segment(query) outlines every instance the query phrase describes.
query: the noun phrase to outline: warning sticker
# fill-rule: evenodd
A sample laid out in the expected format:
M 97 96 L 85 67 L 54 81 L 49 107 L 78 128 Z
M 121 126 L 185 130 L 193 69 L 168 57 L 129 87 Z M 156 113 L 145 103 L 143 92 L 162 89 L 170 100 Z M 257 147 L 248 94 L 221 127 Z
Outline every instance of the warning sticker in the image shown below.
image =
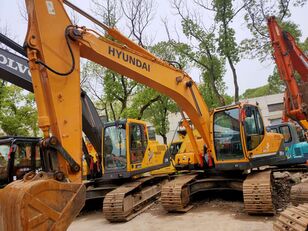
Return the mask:
M 52 15 L 56 15 L 56 13 L 54 7 L 53 2 L 49 0 L 46 0 L 47 9 L 49 14 Z

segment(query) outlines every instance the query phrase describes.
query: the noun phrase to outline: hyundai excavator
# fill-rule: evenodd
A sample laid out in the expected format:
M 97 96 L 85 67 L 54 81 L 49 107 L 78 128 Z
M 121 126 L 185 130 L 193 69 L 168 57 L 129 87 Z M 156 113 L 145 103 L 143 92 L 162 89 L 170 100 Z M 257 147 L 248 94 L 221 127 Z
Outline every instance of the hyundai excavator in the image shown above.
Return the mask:
M 282 135 L 266 133 L 258 106 L 246 104 L 238 104 L 217 108 L 211 115 L 195 83 L 187 73 L 160 59 L 130 40 L 115 29 L 106 26 L 66 0 L 26 0 L 28 16 L 28 30 L 25 43 L 38 111 L 38 123 L 44 135 L 42 144 L 50 161 L 50 166 L 45 173 L 26 175 L 23 180 L 11 183 L 2 190 L 0 196 L 0 230 L 63 230 L 67 228 L 84 204 L 86 190 L 81 180 L 82 138 L 82 111 L 80 99 L 80 57 L 88 59 L 158 91 L 172 98 L 178 105 L 183 115 L 187 115 L 194 127 L 199 133 L 205 144 L 201 151 L 198 147 L 188 121 L 186 129 L 195 152 L 181 158 L 202 172 L 179 176 L 169 184 L 162 199 L 165 207 L 170 210 L 185 209 L 190 196 L 203 185 L 210 187 L 207 174 L 213 170 L 222 181 L 241 189 L 244 180 L 244 195 L 247 195 L 248 207 L 253 211 L 265 210 L 271 212 L 273 208 L 271 197 L 271 174 L 267 171 L 248 174 L 250 168 L 263 166 L 284 158 Z M 131 182 L 133 191 L 116 193 L 107 200 L 110 205 L 105 213 L 120 219 L 124 216 L 126 207 L 144 203 L 139 194 L 131 195 L 143 184 L 142 179 Z M 108 39 L 94 30 L 72 24 L 64 8 L 65 4 L 103 28 L 113 40 Z M 155 157 L 155 153 L 149 151 L 142 165 L 127 161 L 130 176 L 141 173 L 144 166 Z M 140 155 L 140 150 L 144 150 L 144 135 L 140 126 L 135 132 L 141 139 L 131 146 L 130 155 Z M 115 124 L 114 128 L 117 139 L 121 141 L 113 148 L 120 150 L 124 141 L 120 136 L 122 132 L 127 134 L 130 130 L 120 124 Z M 111 148 L 106 138 L 103 143 L 102 150 Z M 156 190 L 151 186 L 145 188 L 151 194 Z M 166 197 L 171 199 L 166 205 Z
M 308 127 L 308 58 L 296 43 L 294 38 L 289 32 L 283 31 L 276 21 L 275 17 L 268 17 L 268 28 L 272 45 L 274 51 L 273 55 L 277 66 L 280 77 L 286 86 L 284 98 L 284 103 L 285 109 L 283 118 L 284 122 L 288 122 L 288 118 L 299 123 L 307 133 Z M 299 81 L 295 78 L 297 73 L 300 78 Z
M 167 173 L 163 172 L 164 176 L 145 178 L 142 179 L 142 183 L 137 183 L 139 188 L 147 188 L 143 190 L 136 190 L 134 184 L 127 185 L 125 183 L 133 181 L 136 174 L 141 174 L 145 172 L 169 165 L 168 153 L 166 153 L 166 146 L 160 144 L 156 141 L 154 133 L 154 140 L 149 132 L 145 122 L 138 120 L 129 119 L 111 122 L 102 124 L 99 116 L 92 102 L 83 90 L 81 90 L 82 114 L 82 127 L 83 131 L 87 136 L 82 143 L 83 157 L 82 166 L 83 182 L 86 186 L 86 200 L 100 200 L 106 198 L 105 202 L 105 214 L 107 219 L 111 221 L 118 221 L 121 215 L 121 221 L 126 221 L 133 218 L 149 206 L 156 199 L 160 192 L 160 184 L 167 176 L 166 174 L 174 173 L 173 169 Z M 29 71 L 27 60 L 8 51 L 0 48 L 0 78 L 33 93 L 33 86 L 31 77 Z M 4 152 L 3 162 L 8 162 L 0 165 L 2 170 L 1 179 L 6 184 L 13 181 L 13 177 L 16 175 L 15 180 L 22 178 L 24 174 L 31 171 L 46 170 L 45 166 L 49 166 L 48 162 L 50 158 L 43 158 L 42 165 L 37 165 L 35 169 L 31 163 L 21 165 L 15 161 L 14 154 L 16 151 Z M 126 206 L 125 210 L 118 214 L 112 213 L 108 216 L 108 207 L 114 205 L 108 202 L 108 198 L 112 199 L 116 194 L 123 193 L 123 190 L 127 192 L 126 196 L 130 196 L 138 194 L 139 200 L 135 200 L 131 206 Z M 41 152 L 45 148 L 39 145 L 41 138 L 21 137 L 22 138 L 14 137 L 8 146 L 3 147 L 8 149 L 17 147 L 16 142 L 20 146 L 37 146 Z M 4 35 L 0 34 L 0 42 L 9 47 L 23 56 L 24 52 L 22 47 Z M 23 169 L 23 174 L 15 174 L 18 169 Z M 104 147 L 103 153 L 101 153 L 101 145 L 106 140 Z M 122 203 L 128 204 L 124 197 Z M 127 150 L 131 152 L 127 159 Z M 3 141 L 11 141 L 5 137 Z M 105 139 L 99 140 L 102 135 Z M 152 187 L 148 187 L 151 185 L 156 184 Z M 134 166 L 137 166 L 135 171 Z M 115 189 L 116 191 L 110 192 Z

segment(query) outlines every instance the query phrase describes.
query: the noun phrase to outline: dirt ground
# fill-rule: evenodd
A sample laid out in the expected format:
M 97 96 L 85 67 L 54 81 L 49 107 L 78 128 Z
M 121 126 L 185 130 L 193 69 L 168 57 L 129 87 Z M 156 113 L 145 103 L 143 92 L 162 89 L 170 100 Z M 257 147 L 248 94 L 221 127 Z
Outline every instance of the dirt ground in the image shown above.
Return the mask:
M 241 193 L 233 192 L 208 192 L 200 195 L 197 195 L 193 202 L 194 206 L 190 211 L 185 214 L 173 214 L 165 212 L 161 206 L 160 202 L 156 202 L 151 208 L 128 222 L 124 223 L 109 223 L 103 216 L 99 209 L 91 209 L 83 212 L 71 225 L 68 230 L 71 231 L 75 231 L 91 229 L 91 231 L 102 230 L 106 230 L 115 231 L 119 230 L 134 231 L 179 231 L 192 230 L 196 231 L 203 230 L 226 231 L 230 230 L 243 231 L 249 230 L 254 231 L 261 231 L 272 230 L 272 224 L 275 217 L 257 216 L 250 216 L 245 214 L 242 199 Z

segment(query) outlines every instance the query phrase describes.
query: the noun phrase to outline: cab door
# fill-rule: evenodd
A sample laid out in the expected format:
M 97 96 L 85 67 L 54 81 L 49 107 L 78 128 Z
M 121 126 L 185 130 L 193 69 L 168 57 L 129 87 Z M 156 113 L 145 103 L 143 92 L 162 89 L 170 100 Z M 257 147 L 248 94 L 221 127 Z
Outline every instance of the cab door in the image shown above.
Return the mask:
M 284 160 L 285 156 L 283 151 L 284 149 L 282 137 L 281 135 L 266 132 L 264 127 L 263 120 L 259 111 L 258 107 L 251 105 L 244 105 L 244 114 L 242 119 L 244 127 L 244 139 L 246 146 L 247 156 L 250 160 L 251 167 L 254 167 L 273 164 L 280 160 Z
M 103 155 L 104 163 L 104 176 L 108 178 L 116 178 L 123 173 L 125 174 L 127 166 L 126 133 L 126 123 L 120 123 L 116 122 L 105 126 L 104 131 Z
M 260 145 L 263 140 L 265 133 L 265 131 L 262 118 L 259 111 L 257 107 L 250 105 L 248 105 L 244 107 L 245 114 L 244 121 L 245 136 L 246 135 L 245 140 L 246 138 L 246 147 L 248 151 L 251 151 L 255 149 Z
M 240 133 L 240 113 L 239 108 L 230 108 L 232 109 L 217 111 L 214 115 L 214 144 L 216 156 L 217 161 L 225 162 L 238 161 L 244 159 L 244 155 L 243 151 L 241 138 Z
M 145 126 L 142 124 L 134 123 L 130 123 L 129 126 L 129 145 L 130 161 L 132 169 L 138 169 L 142 167 L 142 162 L 144 158 L 146 151 L 148 143 L 145 130 Z

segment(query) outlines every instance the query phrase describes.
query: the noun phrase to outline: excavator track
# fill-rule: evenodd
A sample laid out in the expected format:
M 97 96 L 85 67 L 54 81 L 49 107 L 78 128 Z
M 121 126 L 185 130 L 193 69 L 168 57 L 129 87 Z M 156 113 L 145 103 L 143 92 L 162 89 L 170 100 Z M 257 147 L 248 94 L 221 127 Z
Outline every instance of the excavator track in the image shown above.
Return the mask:
M 184 175 L 176 177 L 175 179 L 169 182 L 163 186 L 161 196 L 161 201 L 164 208 L 166 210 L 169 212 L 186 212 L 193 207 L 188 205 L 190 201 L 190 189 L 189 187 L 190 183 L 194 181 L 197 176 L 197 174 L 193 174 L 191 175 Z
M 125 222 L 130 220 L 151 206 L 158 198 L 161 192 L 162 185 L 167 179 L 167 177 L 145 177 L 129 183 L 127 183 L 106 194 L 103 204 L 103 212 L 106 219 L 111 222 Z
M 243 184 L 243 189 L 244 203 L 245 211 L 250 214 L 275 214 L 275 209 L 273 204 L 272 195 L 272 186 L 271 181 L 272 175 L 270 170 L 261 172 L 255 173 L 250 174 L 245 180 Z
M 283 211 L 277 219 L 273 226 L 274 231 L 286 231 L 284 230 L 293 231 L 304 231 L 308 230 L 308 203 L 304 203 L 306 204 L 299 205 L 298 207 L 290 207 Z

